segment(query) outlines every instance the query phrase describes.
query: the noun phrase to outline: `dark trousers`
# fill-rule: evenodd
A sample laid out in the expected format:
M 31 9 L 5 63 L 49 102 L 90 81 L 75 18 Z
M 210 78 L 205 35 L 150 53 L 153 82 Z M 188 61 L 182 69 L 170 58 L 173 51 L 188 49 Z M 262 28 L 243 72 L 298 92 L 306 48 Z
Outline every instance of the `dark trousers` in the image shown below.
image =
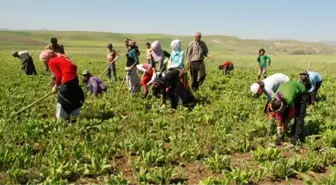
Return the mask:
M 116 69 L 115 63 L 111 63 L 113 64 L 108 64 L 107 76 L 110 81 L 111 79 L 111 73 L 113 73 L 113 74 L 115 81 L 117 80 Z
M 298 97 L 295 99 L 295 114 L 294 123 L 291 129 L 292 131 L 292 144 L 296 145 L 298 141 L 304 142 L 304 118 L 306 114 L 307 101 L 309 96 L 307 95 L 303 95 Z
M 193 61 L 191 62 L 190 71 L 192 78 L 192 84 L 191 86 L 193 90 L 197 90 L 203 83 L 205 79 L 206 75 L 205 69 L 205 65 L 203 60 L 198 60 L 200 61 Z M 198 73 L 200 73 L 200 77 L 198 80 Z
M 317 99 L 317 92 L 321 86 L 322 82 L 323 81 L 317 83 L 315 88 L 313 92 L 312 92 L 310 96 L 309 103 L 313 103 L 312 104 L 316 103 Z
M 178 103 L 178 97 L 177 97 L 175 92 L 176 86 L 174 87 L 172 87 L 168 90 L 167 94 L 168 92 L 168 96 L 171 102 L 171 108 L 173 109 L 177 109 Z
M 233 64 L 229 66 L 226 66 L 224 69 L 224 75 L 229 75 L 230 73 L 234 68 Z

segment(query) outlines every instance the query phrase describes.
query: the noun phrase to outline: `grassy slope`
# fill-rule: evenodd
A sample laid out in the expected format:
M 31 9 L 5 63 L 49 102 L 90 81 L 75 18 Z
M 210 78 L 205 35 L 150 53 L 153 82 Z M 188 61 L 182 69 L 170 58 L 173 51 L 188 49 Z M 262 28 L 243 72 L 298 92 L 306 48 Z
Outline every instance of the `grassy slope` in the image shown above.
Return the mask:
M 128 37 L 136 40 L 139 46 L 143 46 L 147 42 L 151 42 L 158 39 L 162 43 L 164 48 L 168 49 L 170 42 L 174 39 L 181 39 L 184 48 L 188 42 L 192 40 L 192 36 L 180 36 L 157 34 L 130 34 L 114 33 L 92 32 L 49 31 L 0 31 L 0 50 L 11 50 L 19 48 L 32 47 L 40 48 L 48 43 L 50 36 L 57 36 L 59 42 L 64 44 L 68 49 L 66 50 L 75 50 L 79 51 L 89 49 L 93 51 L 103 50 L 107 43 L 111 42 L 116 46 L 121 47 L 125 38 Z M 234 54 L 255 54 L 261 47 L 265 48 L 271 54 L 291 54 L 295 53 L 317 54 L 317 53 L 332 54 L 336 53 L 336 48 L 319 43 L 309 43 L 290 40 L 276 40 L 272 41 L 266 40 L 249 40 L 231 36 L 226 36 L 212 35 L 210 36 L 204 36 L 203 40 L 205 40 L 213 52 L 229 53 Z
M 250 98 L 249 85 L 255 81 L 256 73 L 255 51 L 267 41 L 243 41 L 233 37 L 224 37 L 214 36 L 204 37 L 217 60 L 215 64 L 206 61 L 208 75 L 202 90 L 195 93 L 200 102 L 191 113 L 180 107 L 173 116 L 159 109 L 160 101 L 153 99 L 147 101 L 153 104 L 151 110 L 145 110 L 143 99 L 130 97 L 125 85 L 120 85 L 124 75 L 123 58 L 118 61 L 117 66 L 119 83 L 108 84 L 109 90 L 105 96 L 97 100 L 88 97 L 81 113 L 83 119 L 75 124 L 58 123 L 54 120 L 55 108 L 55 97 L 47 99 L 23 113 L 21 117 L 12 117 L 10 114 L 49 92 L 50 88 L 46 86 L 51 78 L 43 73 L 43 64 L 39 62 L 37 53 L 33 56 L 39 76 L 26 77 L 18 70 L 20 62 L 8 55 L 8 51 L 20 48 L 41 48 L 46 45 L 51 35 L 56 35 L 66 47 L 66 51 L 78 66 L 78 72 L 87 69 L 95 75 L 101 74 L 105 67 L 105 47 L 107 42 L 112 42 L 122 51 L 126 50 L 122 45 L 124 37 L 134 38 L 141 45 L 147 41 L 160 40 L 166 49 L 174 36 L 154 35 L 129 35 L 108 33 L 40 32 L 0 32 L 0 61 L 3 65 L 3 79 L 0 83 L 0 123 L 1 127 L 0 148 L 0 184 L 15 183 L 61 182 L 67 178 L 67 182 L 88 183 L 106 183 L 101 176 L 111 180 L 114 175 L 122 172 L 127 180 L 139 184 L 138 180 L 143 177 L 138 168 L 142 167 L 151 173 L 150 179 L 155 178 L 154 172 L 159 173 L 160 169 L 172 168 L 175 175 L 166 175 L 173 180 L 181 179 L 190 184 L 197 184 L 208 178 L 217 177 L 224 179 L 222 175 L 209 168 L 221 163 L 214 156 L 215 152 L 222 155 L 226 154 L 231 158 L 230 166 L 255 171 L 261 165 L 252 156 L 256 146 L 266 146 L 272 139 L 267 129 L 269 125 L 262 112 L 265 101 L 264 97 L 256 100 Z M 322 134 L 325 140 L 334 138 L 326 135 L 326 131 L 334 131 L 335 93 L 335 68 L 334 56 L 308 55 L 302 56 L 277 55 L 273 55 L 273 65 L 269 70 L 270 74 L 281 72 L 289 75 L 292 79 L 296 79 L 298 71 L 306 68 L 308 62 L 312 62 L 311 69 L 321 72 L 325 80 L 324 84 L 319 93 L 324 99 L 315 107 L 309 107 L 305 125 L 307 135 Z M 234 60 L 236 69 L 232 76 L 225 77 L 216 68 L 217 63 L 228 57 Z M 286 159 L 295 158 L 317 153 L 308 140 L 303 153 L 278 148 L 286 155 Z M 234 52 L 212 42 L 213 39 L 229 43 L 230 47 L 239 49 L 239 53 Z M 265 175 L 261 184 L 273 184 L 276 182 Z M 112 168 L 104 171 L 99 168 L 104 164 L 112 164 Z M 185 44 L 193 38 L 190 37 L 176 37 L 181 39 Z M 156 165 L 151 160 L 164 160 L 164 164 Z M 294 178 L 288 180 L 294 184 L 304 184 Z M 211 165 L 204 165 L 209 158 L 216 162 Z M 245 43 L 255 44 L 256 48 L 248 48 Z M 114 96 L 122 86 L 118 99 Z M 98 165 L 91 165 L 95 159 Z M 90 172 L 84 172 L 87 165 Z M 329 175 L 329 167 L 324 175 Z M 321 174 L 317 173 L 313 176 L 320 177 Z M 324 148 L 330 150 L 330 144 Z M 11 38 L 4 42 L 4 37 Z M 69 167 L 62 166 L 69 162 Z M 140 61 L 144 59 L 143 52 Z M 105 74 L 101 79 L 106 80 Z M 26 38 L 21 40 L 12 38 Z M 110 119 L 109 114 L 114 115 Z

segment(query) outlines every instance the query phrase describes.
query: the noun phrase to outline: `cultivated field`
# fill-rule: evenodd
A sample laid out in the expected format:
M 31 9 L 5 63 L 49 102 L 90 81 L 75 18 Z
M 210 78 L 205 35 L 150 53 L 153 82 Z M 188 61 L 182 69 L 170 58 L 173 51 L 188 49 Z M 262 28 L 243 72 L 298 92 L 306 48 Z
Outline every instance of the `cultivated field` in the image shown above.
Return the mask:
M 248 88 L 256 79 L 257 70 L 256 55 L 247 55 L 258 50 L 259 45 L 254 49 L 248 50 L 240 45 L 235 52 L 230 52 L 208 40 L 211 53 L 216 60 L 213 64 L 206 60 L 207 76 L 205 83 L 195 95 L 198 100 L 197 106 L 191 111 L 180 106 L 174 114 L 169 114 L 167 110 L 160 109 L 161 101 L 154 98 L 144 101 L 143 96 L 132 98 L 125 87 L 121 82 L 124 77 L 124 61 L 125 49 L 123 45 L 124 35 L 108 38 L 100 34 L 98 42 L 93 42 L 98 33 L 66 37 L 60 33 L 59 42 L 64 43 L 66 52 L 77 65 L 79 75 L 85 68 L 97 76 L 103 72 L 106 66 L 105 59 L 106 44 L 111 41 L 123 55 L 117 65 L 119 82 L 108 84 L 108 92 L 98 100 L 88 96 L 82 111 L 82 119 L 74 124 L 56 121 L 55 116 L 56 96 L 52 96 L 18 116 L 11 114 L 52 90 L 48 85 L 51 76 L 43 73 L 43 64 L 38 60 L 39 51 L 48 43 L 51 33 L 34 37 L 28 32 L 19 33 L 9 32 L 0 34 L 0 38 L 6 38 L 7 43 L 2 42 L 0 49 L 1 76 L 0 87 L 0 184 L 43 183 L 63 184 L 67 183 L 132 184 L 253 184 L 336 184 L 336 120 L 334 115 L 336 111 L 336 73 L 335 55 L 286 55 L 275 52 L 271 55 L 273 62 L 268 74 L 279 72 L 285 73 L 295 80 L 300 71 L 306 69 L 309 61 L 311 64 L 310 69 L 320 72 L 324 78 L 324 82 L 319 92 L 320 101 L 315 107 L 310 106 L 305 121 L 305 132 L 308 136 L 319 135 L 323 137 L 308 137 L 304 146 L 291 149 L 267 147 L 274 141 L 275 125 L 267 121 L 263 113 L 265 98 L 253 99 Z M 11 50 L 29 48 L 31 53 L 38 49 L 33 57 L 39 76 L 25 76 L 20 70 L 20 61 L 9 54 Z M 175 37 L 132 35 L 137 41 L 143 52 L 145 42 L 162 38 L 164 49 L 169 50 L 169 43 Z M 233 75 L 224 77 L 217 67 L 228 58 L 233 60 L 235 67 Z M 26 39 L 23 46 L 22 40 L 7 39 L 19 35 Z M 183 49 L 192 37 L 183 38 Z M 80 39 L 92 38 L 92 41 L 81 42 Z M 151 104 L 151 109 L 144 109 L 147 103 Z M 141 53 L 141 63 L 146 53 Z M 246 52 L 239 56 L 239 49 Z

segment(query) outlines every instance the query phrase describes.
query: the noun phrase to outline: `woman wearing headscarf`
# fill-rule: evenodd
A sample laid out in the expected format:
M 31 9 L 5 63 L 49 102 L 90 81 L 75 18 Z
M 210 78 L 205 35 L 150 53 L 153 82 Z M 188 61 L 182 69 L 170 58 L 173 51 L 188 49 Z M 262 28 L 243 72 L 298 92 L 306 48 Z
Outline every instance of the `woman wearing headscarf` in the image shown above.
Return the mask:
M 138 92 L 140 91 L 140 80 L 137 74 L 136 65 L 138 64 L 138 60 L 137 49 L 135 46 L 135 42 L 131 40 L 128 40 L 128 44 L 127 45 L 128 51 L 126 55 L 126 69 L 125 67 L 126 73 L 126 83 L 131 94 L 133 96 Z
M 170 46 L 172 50 L 171 54 L 168 61 L 168 71 L 171 71 L 176 69 L 180 70 L 180 80 L 183 84 L 186 89 L 188 88 L 188 79 L 187 74 L 184 70 L 183 72 L 184 64 L 184 60 L 185 58 L 184 53 L 181 49 L 181 41 L 176 39 L 171 42 Z
M 135 67 L 139 70 L 138 71 L 142 72 L 141 83 L 142 88 L 143 86 L 144 92 L 144 97 L 146 98 L 149 92 L 148 87 L 148 85 L 152 83 L 156 77 L 155 66 L 154 68 L 151 64 L 145 63 L 143 64 L 139 64 Z
M 84 96 L 83 91 L 79 85 L 77 73 L 77 66 L 71 62 L 69 58 L 63 54 L 57 53 L 51 50 L 43 50 L 40 55 L 40 60 L 48 64 L 48 66 L 52 72 L 55 76 L 55 84 L 51 91 L 55 93 L 59 90 L 58 97 L 56 115 L 57 119 L 63 119 L 70 120 L 70 115 L 78 117 L 80 113 L 80 109 L 84 102 Z
M 37 74 L 33 60 L 31 56 L 28 51 L 22 51 L 18 52 L 12 52 L 12 56 L 20 59 L 22 63 L 21 71 L 22 70 L 24 70 L 26 75 L 37 75 Z
M 164 68 L 165 59 L 169 59 L 170 55 L 167 51 L 163 50 L 162 49 L 160 42 L 157 40 L 151 44 L 151 50 L 152 62 L 157 62 L 158 64 L 158 71 L 162 71 L 166 70 Z
M 169 60 L 168 65 L 168 70 L 179 69 L 183 69 L 184 67 L 184 53 L 181 49 L 181 41 L 179 40 L 173 40 L 170 46 L 172 50 Z

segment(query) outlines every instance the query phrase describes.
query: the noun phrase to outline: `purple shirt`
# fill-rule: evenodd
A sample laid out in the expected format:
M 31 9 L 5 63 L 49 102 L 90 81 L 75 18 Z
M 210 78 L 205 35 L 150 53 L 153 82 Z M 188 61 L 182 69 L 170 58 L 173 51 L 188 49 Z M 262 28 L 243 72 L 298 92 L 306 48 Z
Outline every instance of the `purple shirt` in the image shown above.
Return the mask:
M 103 81 L 102 82 L 99 78 L 95 77 L 90 77 L 89 82 L 89 86 L 90 84 L 92 88 L 92 92 L 96 94 L 101 93 L 102 93 L 103 89 L 107 88 L 106 87 Z

